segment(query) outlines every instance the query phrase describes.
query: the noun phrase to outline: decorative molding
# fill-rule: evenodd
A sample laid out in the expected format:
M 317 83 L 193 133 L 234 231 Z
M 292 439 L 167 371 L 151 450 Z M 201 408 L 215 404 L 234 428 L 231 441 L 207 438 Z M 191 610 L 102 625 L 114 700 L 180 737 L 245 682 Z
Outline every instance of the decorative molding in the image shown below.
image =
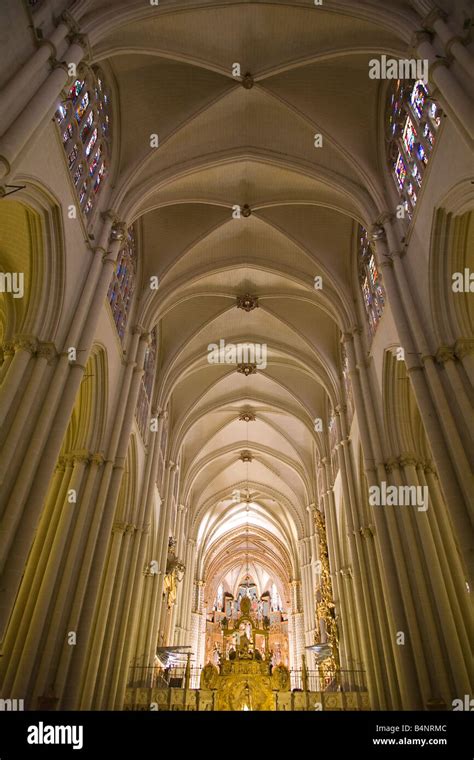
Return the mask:
M 254 80 L 252 75 L 250 72 L 246 72 L 241 81 L 242 86 L 246 89 L 251 89 L 254 85 Z
M 243 374 L 247 377 L 252 374 L 257 374 L 257 368 L 256 363 L 241 363 L 237 365 L 237 372 Z
M 254 310 L 255 308 L 259 308 L 258 297 L 247 293 L 247 294 L 237 296 L 236 300 L 237 304 L 237 308 L 241 309 L 247 312 Z
M 238 418 L 240 422 L 241 421 L 247 422 L 256 421 L 256 417 L 254 413 L 250 410 L 245 410 L 240 413 Z
M 247 450 L 243 450 L 240 454 L 240 459 L 244 462 L 252 462 L 253 457 L 251 451 Z
M 461 360 L 465 357 L 474 353 L 474 339 L 466 338 L 459 338 L 454 345 L 454 352 L 456 357 Z
M 36 353 L 38 346 L 38 342 L 36 337 L 27 335 L 19 335 L 15 337 L 13 342 L 15 350 L 20 350 L 25 351 L 33 355 Z
M 374 538 L 375 532 L 374 526 L 370 524 L 366 525 L 364 525 L 359 528 L 359 532 L 362 537 L 368 540 Z

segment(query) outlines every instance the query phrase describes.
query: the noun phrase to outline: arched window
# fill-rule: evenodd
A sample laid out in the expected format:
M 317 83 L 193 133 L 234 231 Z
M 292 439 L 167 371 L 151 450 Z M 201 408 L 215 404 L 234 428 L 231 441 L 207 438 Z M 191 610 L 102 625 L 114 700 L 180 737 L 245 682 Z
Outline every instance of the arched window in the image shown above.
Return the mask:
M 142 377 L 135 415 L 137 422 L 143 441 L 147 440 L 147 426 L 148 420 L 155 373 L 157 345 L 155 330 L 151 334 L 150 343 L 146 350 L 144 365 L 144 372 Z
M 385 294 L 380 275 L 376 265 L 374 253 L 366 229 L 359 227 L 359 246 L 358 253 L 359 281 L 362 292 L 364 305 L 369 325 L 370 335 L 374 335 L 383 312 L 385 300 Z
M 110 94 L 100 69 L 87 69 L 87 73 L 76 80 L 56 111 L 56 120 L 58 124 L 69 170 L 78 198 L 81 210 L 88 222 L 91 218 L 97 199 L 109 170 L 111 147 L 111 124 Z
M 422 183 L 424 172 L 433 147 L 440 122 L 441 113 L 439 108 L 429 95 L 428 89 L 422 80 L 415 81 L 395 80 L 390 90 L 387 105 L 388 153 L 389 165 L 407 217 L 411 220 Z
M 127 232 L 125 243 L 119 253 L 116 265 L 109 288 L 108 294 L 108 298 L 119 337 L 122 341 L 125 334 L 127 322 L 136 280 L 136 269 L 137 261 L 135 236 L 133 227 L 130 227 Z

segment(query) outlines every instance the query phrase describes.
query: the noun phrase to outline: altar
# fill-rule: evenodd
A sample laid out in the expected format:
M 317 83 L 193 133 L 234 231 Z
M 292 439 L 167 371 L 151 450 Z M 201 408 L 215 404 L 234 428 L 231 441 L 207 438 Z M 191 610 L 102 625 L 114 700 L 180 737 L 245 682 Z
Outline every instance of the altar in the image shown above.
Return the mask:
M 275 692 L 290 691 L 290 673 L 284 664 L 272 665 L 273 653 L 269 646 L 269 627 L 259 627 L 251 613 L 251 600 L 245 596 L 240 603 L 240 616 L 235 622 L 229 621 L 229 626 L 225 620 L 222 629 L 223 644 L 222 648 L 223 656 L 219 652 L 217 663 L 209 661 L 202 670 L 200 682 L 200 689 L 215 691 L 215 709 L 219 711 L 270 711 L 275 709 Z

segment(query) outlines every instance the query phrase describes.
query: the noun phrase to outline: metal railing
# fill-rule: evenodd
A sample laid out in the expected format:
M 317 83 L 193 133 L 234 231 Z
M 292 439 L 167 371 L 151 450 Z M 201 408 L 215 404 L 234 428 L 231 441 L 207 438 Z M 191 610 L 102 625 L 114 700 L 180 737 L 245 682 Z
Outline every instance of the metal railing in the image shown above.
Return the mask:
M 365 676 L 365 671 L 359 670 L 337 670 L 328 672 L 323 675 L 317 670 L 307 670 L 307 683 L 306 690 L 313 692 L 356 692 L 367 691 Z M 299 670 L 290 670 L 290 677 L 291 689 L 304 691 L 304 683 L 303 672 L 300 668 Z
M 367 691 L 365 671 L 359 670 L 338 670 L 327 673 L 323 676 L 316 670 L 306 670 L 307 676 L 306 690 L 313 692 L 358 692 Z M 151 666 L 131 666 L 127 688 L 186 688 L 186 665 L 181 665 L 163 669 Z M 304 691 L 304 686 L 303 670 L 294 668 L 290 673 L 291 690 Z M 200 689 L 201 667 L 191 667 L 189 673 L 189 689 Z

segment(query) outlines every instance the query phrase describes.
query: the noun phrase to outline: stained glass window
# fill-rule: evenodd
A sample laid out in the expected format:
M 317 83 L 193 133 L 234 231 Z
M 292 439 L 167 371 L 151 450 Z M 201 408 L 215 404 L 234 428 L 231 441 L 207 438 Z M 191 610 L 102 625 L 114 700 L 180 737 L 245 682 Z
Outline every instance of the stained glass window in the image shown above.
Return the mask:
M 359 248 L 358 252 L 359 276 L 359 281 L 362 292 L 363 300 L 369 326 L 370 334 L 374 335 L 378 324 L 383 313 L 385 301 L 385 294 L 380 274 L 377 267 L 372 246 L 369 240 L 367 230 L 359 226 Z
M 108 297 L 117 331 L 121 341 L 124 337 L 135 285 L 136 277 L 136 243 L 133 227 L 128 228 L 125 242 L 119 253 L 114 273 L 109 288 Z M 100 180 L 98 175 L 96 181 Z
M 428 89 L 422 80 L 415 81 L 398 80 L 392 84 L 387 103 L 388 155 L 389 164 L 407 216 L 411 220 L 418 196 L 418 191 L 422 185 L 424 171 L 428 163 L 440 122 L 441 114 L 439 107 L 430 97 Z
M 144 441 L 146 442 L 147 436 L 147 429 L 155 374 L 157 346 L 155 330 L 151 334 L 150 342 L 146 351 L 144 365 L 144 371 L 141 382 L 135 415 L 139 430 Z
M 55 117 L 59 127 L 67 159 L 68 166 L 79 200 L 80 207 L 86 219 L 90 219 L 100 191 L 106 177 L 110 163 L 110 98 L 104 78 L 98 69 L 87 69 L 86 76 L 76 79 L 57 108 Z

